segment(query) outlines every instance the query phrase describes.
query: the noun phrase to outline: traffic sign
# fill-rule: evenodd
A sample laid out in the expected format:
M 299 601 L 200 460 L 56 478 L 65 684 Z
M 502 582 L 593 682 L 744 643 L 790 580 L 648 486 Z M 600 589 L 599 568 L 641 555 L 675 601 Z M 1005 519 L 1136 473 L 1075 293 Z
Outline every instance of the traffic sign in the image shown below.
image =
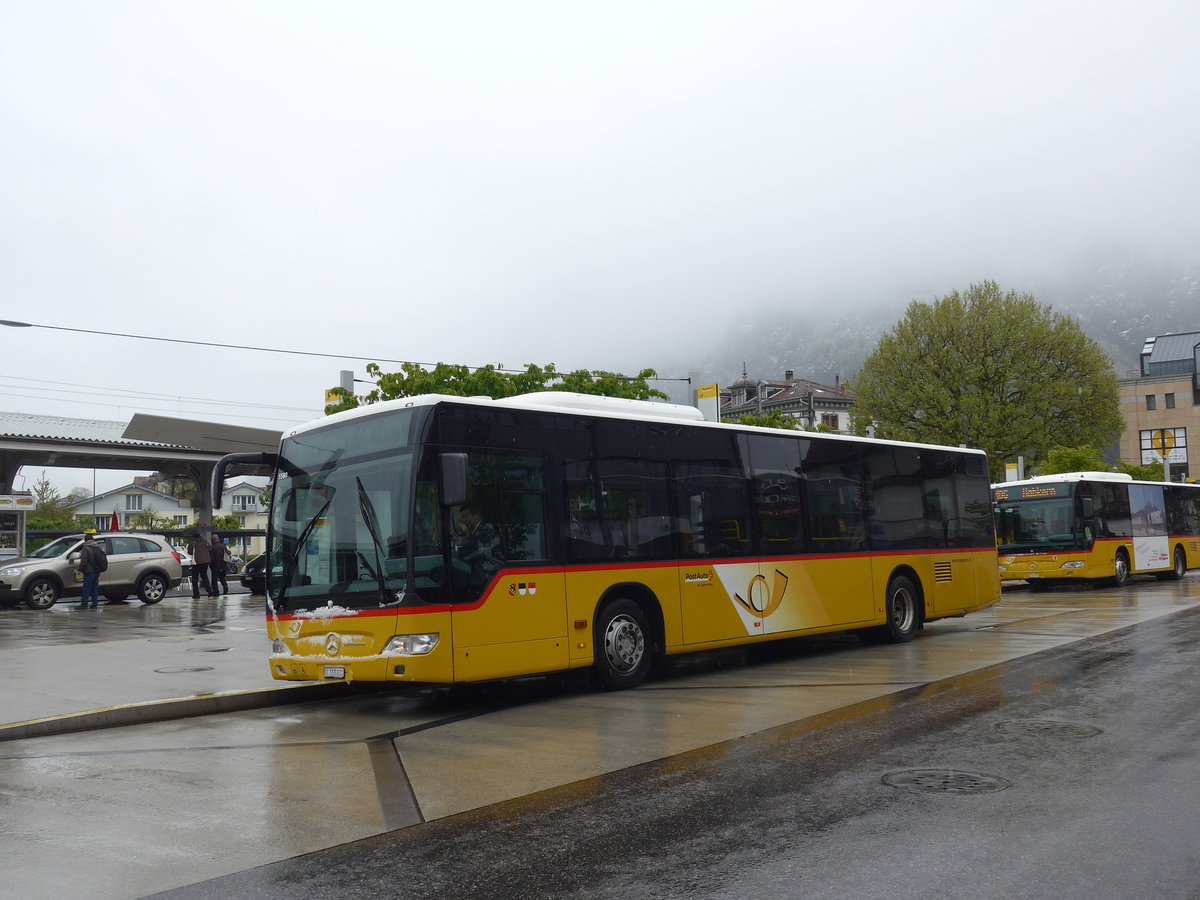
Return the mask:
M 1159 455 L 1160 457 L 1165 458 L 1175 446 L 1175 437 L 1172 431 L 1165 429 L 1159 429 L 1153 433 L 1150 440 L 1151 446 Z

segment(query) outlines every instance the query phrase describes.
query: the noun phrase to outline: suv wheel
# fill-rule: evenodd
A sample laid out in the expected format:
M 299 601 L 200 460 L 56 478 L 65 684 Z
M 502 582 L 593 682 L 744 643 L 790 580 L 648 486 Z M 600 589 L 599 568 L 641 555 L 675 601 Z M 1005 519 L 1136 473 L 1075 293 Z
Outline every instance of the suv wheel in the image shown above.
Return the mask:
M 137 595 L 143 604 L 156 604 L 162 600 L 168 589 L 168 583 L 163 575 L 156 573 L 152 573 L 143 577 L 137 585 Z
M 26 589 L 24 596 L 25 605 L 30 609 L 39 610 L 47 609 L 53 606 L 60 596 L 60 587 L 53 579 L 45 577 L 38 577 Z

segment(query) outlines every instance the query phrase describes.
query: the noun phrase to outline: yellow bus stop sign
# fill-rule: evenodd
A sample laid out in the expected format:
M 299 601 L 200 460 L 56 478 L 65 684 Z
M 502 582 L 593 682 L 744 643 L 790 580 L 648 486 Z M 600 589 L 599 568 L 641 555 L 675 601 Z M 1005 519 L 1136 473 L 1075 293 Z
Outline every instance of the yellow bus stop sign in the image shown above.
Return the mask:
M 1161 457 L 1165 458 L 1175 446 L 1175 437 L 1172 431 L 1164 429 L 1159 429 L 1153 433 L 1150 440 L 1151 446 Z

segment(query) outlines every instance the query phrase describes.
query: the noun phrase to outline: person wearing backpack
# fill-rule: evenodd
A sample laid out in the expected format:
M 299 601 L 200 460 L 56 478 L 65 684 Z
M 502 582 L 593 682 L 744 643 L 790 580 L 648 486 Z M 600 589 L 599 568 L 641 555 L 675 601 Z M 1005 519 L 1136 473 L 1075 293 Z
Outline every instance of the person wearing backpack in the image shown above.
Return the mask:
M 104 550 L 95 540 L 95 531 L 90 529 L 84 532 L 84 542 L 80 549 L 78 570 L 82 575 L 82 594 L 80 609 L 90 608 L 99 608 L 99 586 L 100 574 L 108 569 L 107 555 Z

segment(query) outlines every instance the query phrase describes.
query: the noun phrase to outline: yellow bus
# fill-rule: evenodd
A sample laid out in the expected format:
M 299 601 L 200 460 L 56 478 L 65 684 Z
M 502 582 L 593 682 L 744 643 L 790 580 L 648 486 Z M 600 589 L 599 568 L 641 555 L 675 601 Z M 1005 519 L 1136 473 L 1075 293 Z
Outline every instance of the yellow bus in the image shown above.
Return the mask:
M 1127 473 L 1081 472 L 1050 475 L 992 486 L 1000 571 L 1004 580 L 1025 580 L 1035 589 L 1107 579 L 1122 587 L 1133 574 L 1152 574 L 1164 579 L 1181 579 L 1188 569 L 1200 566 L 1200 485 L 1135 481 Z
M 347 411 L 284 432 L 278 454 L 231 454 L 213 472 L 217 488 L 227 471 L 272 468 L 266 588 L 271 670 L 275 679 L 453 683 L 589 668 L 597 685 L 610 690 L 642 683 L 656 657 L 839 630 L 857 630 L 867 641 L 909 641 L 924 622 L 983 609 L 1000 597 L 986 459 L 980 451 L 705 422 L 692 407 L 545 391 L 499 400 L 432 395 L 400 399 Z

